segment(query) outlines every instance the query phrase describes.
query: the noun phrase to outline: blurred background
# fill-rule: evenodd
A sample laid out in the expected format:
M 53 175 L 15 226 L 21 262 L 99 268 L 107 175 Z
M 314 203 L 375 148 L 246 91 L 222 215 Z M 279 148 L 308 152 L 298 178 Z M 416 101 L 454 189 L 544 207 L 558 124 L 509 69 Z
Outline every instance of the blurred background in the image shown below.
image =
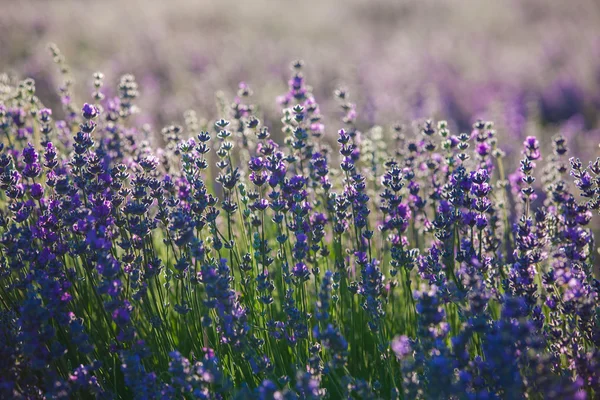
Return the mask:
M 300 58 L 306 61 L 306 77 L 323 111 L 327 134 L 334 134 L 341 126 L 333 91 L 339 84 L 349 88 L 351 101 L 357 103 L 359 127 L 431 117 L 448 119 L 455 130 L 466 131 L 477 117 L 495 120 L 501 135 L 522 139 L 528 134 L 562 131 L 589 152 L 589 139 L 597 150 L 597 110 L 600 105 L 600 3 L 596 0 L 516 0 L 494 1 L 454 0 L 303 1 L 165 0 L 41 1 L 3 1 L 0 16 L 0 70 L 19 78 L 34 77 L 39 96 L 46 105 L 57 104 L 60 76 L 46 47 L 52 41 L 62 50 L 77 82 L 75 92 L 79 102 L 91 100 L 93 72 L 102 71 L 106 76 L 106 89 L 115 87 L 121 74 L 134 73 L 140 86 L 140 121 L 151 123 L 157 133 L 165 123 L 182 123 L 184 110 L 193 109 L 204 118 L 217 119 L 215 93 L 221 89 L 232 100 L 240 80 L 250 84 L 264 119 L 273 123 L 279 118 L 276 96 L 286 92 L 290 61 Z

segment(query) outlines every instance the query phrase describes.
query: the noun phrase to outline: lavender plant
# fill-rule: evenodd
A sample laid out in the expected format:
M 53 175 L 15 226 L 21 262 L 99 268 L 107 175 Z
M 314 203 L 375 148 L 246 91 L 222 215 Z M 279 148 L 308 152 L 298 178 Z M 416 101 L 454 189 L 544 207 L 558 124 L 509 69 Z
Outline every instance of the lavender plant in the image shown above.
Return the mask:
M 326 124 L 299 62 L 293 63 L 288 90 L 279 99 L 283 142 L 271 138 L 272 125 L 263 123 L 249 86 L 243 82 L 232 102 L 222 102 L 217 118 L 202 120 L 191 110 L 185 114 L 185 124 L 164 127 L 162 146 L 149 144 L 147 127 L 136 125 L 138 86 L 133 75 L 122 76 L 114 96 L 104 95 L 104 75 L 95 73 L 90 101 L 79 106 L 72 96 L 68 69 L 57 47 L 51 51 L 63 74 L 62 110 L 49 110 L 36 95 L 34 80 L 5 84 L 0 93 L 0 335 L 0 398 L 40 398 L 361 399 L 593 399 L 600 395 L 600 282 L 594 277 L 595 247 L 591 215 L 600 208 L 600 158 L 587 166 L 577 158 L 569 158 L 566 138 L 555 137 L 552 154 L 542 154 L 538 138 L 526 137 L 518 170 L 510 176 L 493 123 L 478 120 L 470 133 L 452 133 L 446 121 L 419 121 L 411 128 L 375 126 L 363 133 L 356 124 L 358 110 L 345 89 L 336 90 L 341 120 Z M 323 139 L 327 132 L 338 132 L 336 149 Z

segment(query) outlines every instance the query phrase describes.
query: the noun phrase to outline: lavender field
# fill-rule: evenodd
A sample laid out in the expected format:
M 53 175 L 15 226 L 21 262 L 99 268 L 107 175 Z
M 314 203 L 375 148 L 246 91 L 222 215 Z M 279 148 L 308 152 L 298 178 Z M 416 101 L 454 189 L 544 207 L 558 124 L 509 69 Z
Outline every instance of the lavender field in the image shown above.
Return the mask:
M 600 6 L 594 0 L 424 1 L 273 2 L 117 0 L 98 1 L 4 2 L 0 14 L 0 399 L 600 399 L 600 248 L 595 239 L 600 233 Z

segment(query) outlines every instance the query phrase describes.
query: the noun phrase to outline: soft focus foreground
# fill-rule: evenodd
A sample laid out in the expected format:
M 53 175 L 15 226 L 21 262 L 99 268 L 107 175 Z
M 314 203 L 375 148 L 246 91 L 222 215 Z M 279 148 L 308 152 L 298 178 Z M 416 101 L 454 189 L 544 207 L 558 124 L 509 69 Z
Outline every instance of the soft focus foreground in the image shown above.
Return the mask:
M 285 141 L 276 143 L 256 114 L 251 88 L 243 82 L 233 100 L 220 102 L 218 117 L 203 124 L 192 110 L 185 113 L 185 126 L 172 125 L 163 129 L 165 148 L 150 148 L 142 129 L 132 122 L 139 90 L 133 75 L 122 76 L 114 97 L 105 95 L 103 74 L 95 73 L 90 104 L 76 105 L 71 98 L 68 71 L 58 47 L 49 47 L 65 79 L 61 93 L 63 121 L 36 98 L 34 81 L 3 82 L 0 113 L 4 145 L 0 154 L 1 216 L 1 393 L 4 398 L 260 398 L 264 399 L 367 398 L 594 398 L 600 391 L 600 343 L 599 282 L 593 277 L 594 239 L 588 224 L 599 207 L 600 159 L 589 164 L 570 158 L 567 141 L 559 134 L 552 139 L 552 150 L 542 155 L 539 141 L 531 135 L 522 143 L 520 164 L 510 176 L 492 122 L 477 121 L 469 133 L 453 133 L 446 122 L 423 121 L 416 130 L 400 126 L 359 131 L 356 126 L 357 110 L 344 89 L 335 92 L 341 111 L 335 150 L 321 140 L 324 130 L 319 107 L 303 75 L 301 62 L 294 62 L 287 92 L 278 97 Z

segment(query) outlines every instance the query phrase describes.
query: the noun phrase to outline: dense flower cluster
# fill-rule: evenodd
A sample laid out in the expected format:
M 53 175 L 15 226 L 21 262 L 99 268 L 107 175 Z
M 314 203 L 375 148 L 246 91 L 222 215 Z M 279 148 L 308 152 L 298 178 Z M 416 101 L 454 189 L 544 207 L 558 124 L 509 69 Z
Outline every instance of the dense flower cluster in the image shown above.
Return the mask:
M 300 399 L 335 398 L 388 399 L 593 399 L 600 395 L 600 282 L 594 278 L 595 248 L 591 217 L 600 207 L 600 159 L 587 165 L 569 156 L 565 137 L 554 137 L 552 154 L 544 154 L 538 138 L 526 137 L 518 170 L 506 177 L 503 152 L 492 122 L 476 121 L 471 132 L 453 134 L 447 122 L 419 121 L 414 132 L 400 126 L 359 131 L 356 108 L 343 88 L 335 92 L 341 107 L 336 149 L 321 139 L 329 132 L 300 62 L 293 63 L 288 91 L 279 98 L 285 142 L 275 141 L 252 102 L 252 89 L 243 82 L 231 104 L 222 104 L 218 118 L 206 123 L 189 110 L 184 123 L 163 128 L 163 146 L 150 146 L 147 127 L 136 126 L 138 87 L 133 75 L 122 76 L 114 96 L 104 95 L 104 75 L 96 73 L 91 101 L 76 107 L 66 79 L 61 91 L 63 110 L 48 110 L 36 96 L 32 79 L 5 88 L 0 97 L 0 398 L 101 398 Z M 58 63 L 64 65 L 58 49 L 51 48 Z

